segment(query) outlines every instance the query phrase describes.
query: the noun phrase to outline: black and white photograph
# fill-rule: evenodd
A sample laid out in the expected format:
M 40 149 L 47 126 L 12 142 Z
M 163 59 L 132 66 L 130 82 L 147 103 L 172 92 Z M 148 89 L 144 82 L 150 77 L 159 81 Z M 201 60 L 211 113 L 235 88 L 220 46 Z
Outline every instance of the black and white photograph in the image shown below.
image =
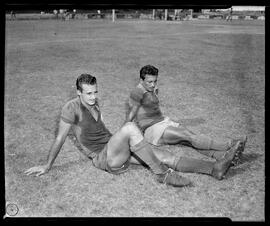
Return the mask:
M 141 5 L 51 4 L 22 5 L 10 4 L 5 5 L 4 112 L 4 161 L 5 213 L 3 218 L 122 218 L 218 218 L 236 222 L 265 222 L 265 12 L 268 6 L 258 5 Z

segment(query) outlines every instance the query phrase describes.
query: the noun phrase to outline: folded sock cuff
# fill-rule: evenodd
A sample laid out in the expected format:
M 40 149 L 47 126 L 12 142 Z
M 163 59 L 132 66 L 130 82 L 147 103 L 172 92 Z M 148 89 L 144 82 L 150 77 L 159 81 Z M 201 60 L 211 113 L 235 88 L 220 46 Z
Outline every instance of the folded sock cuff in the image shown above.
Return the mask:
M 135 153 L 147 145 L 149 145 L 149 143 L 144 139 L 142 140 L 138 143 L 135 145 L 130 147 L 131 152 Z

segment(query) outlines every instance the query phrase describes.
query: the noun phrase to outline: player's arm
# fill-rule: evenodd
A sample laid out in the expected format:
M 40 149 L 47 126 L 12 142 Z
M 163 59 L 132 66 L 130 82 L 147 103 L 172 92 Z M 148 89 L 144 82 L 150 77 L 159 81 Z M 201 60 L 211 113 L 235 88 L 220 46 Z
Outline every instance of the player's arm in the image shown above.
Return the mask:
M 47 162 L 45 165 L 37 166 L 31 168 L 25 171 L 26 174 L 29 175 L 35 173 L 37 173 L 37 176 L 41 175 L 48 172 L 51 168 L 56 158 L 60 151 L 62 146 L 64 143 L 68 133 L 71 127 L 71 124 L 65 122 L 61 119 L 60 118 L 59 129 L 58 134 L 53 143 L 50 149 L 48 156 Z
M 125 122 L 129 122 L 133 121 L 138 111 L 142 104 L 143 94 L 143 92 L 139 89 L 134 89 L 130 94 L 129 98 L 127 102 L 128 108 L 128 112 L 126 113 L 126 117 Z
M 133 107 L 132 105 L 128 114 L 126 114 L 126 118 L 125 122 L 129 122 L 133 121 L 133 120 L 135 117 L 137 113 L 140 106 L 141 105 L 133 105 Z

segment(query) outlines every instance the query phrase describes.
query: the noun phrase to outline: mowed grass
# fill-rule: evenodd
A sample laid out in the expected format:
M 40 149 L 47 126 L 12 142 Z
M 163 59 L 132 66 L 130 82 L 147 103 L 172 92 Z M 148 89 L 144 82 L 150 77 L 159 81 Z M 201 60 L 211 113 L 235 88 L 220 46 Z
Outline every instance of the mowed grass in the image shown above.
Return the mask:
M 6 21 L 5 95 L 5 174 L 6 202 L 17 204 L 19 211 L 16 216 L 24 217 L 228 217 L 235 221 L 264 221 L 265 181 L 265 133 L 264 129 L 265 51 L 264 22 L 258 21 L 193 21 L 174 22 L 154 21 L 131 21 L 85 20 L 63 21 L 48 20 L 44 21 L 35 20 L 31 21 Z M 159 68 L 159 83 L 161 107 L 164 114 L 182 123 L 194 131 L 219 139 L 226 137 L 238 137 L 245 134 L 249 137 L 244 154 L 243 164 L 228 171 L 226 180 L 218 181 L 211 177 L 201 174 L 179 173 L 193 181 L 194 186 L 187 188 L 175 188 L 159 184 L 155 180 L 151 172 L 142 166 L 131 166 L 127 173 L 116 176 L 97 169 L 78 150 L 68 138 L 49 173 L 41 177 L 27 176 L 23 173 L 28 168 L 46 162 L 47 155 L 54 138 L 57 118 L 64 103 L 71 98 L 76 96 L 75 79 L 82 73 L 89 73 L 97 77 L 102 112 L 107 126 L 111 132 L 117 131 L 124 120 L 124 102 L 129 92 L 138 82 L 140 68 L 148 63 Z M 163 147 L 178 155 L 182 155 L 210 160 L 193 149 L 177 145 Z

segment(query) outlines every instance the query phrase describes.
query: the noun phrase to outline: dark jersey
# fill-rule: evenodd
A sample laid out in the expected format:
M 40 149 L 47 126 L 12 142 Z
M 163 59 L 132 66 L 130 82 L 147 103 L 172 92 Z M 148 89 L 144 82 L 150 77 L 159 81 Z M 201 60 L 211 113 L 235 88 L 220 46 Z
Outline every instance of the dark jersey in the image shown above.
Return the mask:
M 81 102 L 79 97 L 76 98 L 68 102 L 63 106 L 61 114 L 61 118 L 64 122 L 72 124 L 72 128 L 77 139 L 82 146 L 87 148 L 89 151 L 88 155 L 90 156 L 94 152 L 98 152 L 103 149 L 106 144 L 107 144 L 109 140 L 112 135 L 106 127 L 103 122 L 101 118 L 101 114 L 97 104 L 98 115 L 97 122 L 94 118 L 90 112 Z
M 158 90 L 156 89 L 152 92 L 147 91 L 140 83 L 131 91 L 129 98 L 126 102 L 126 110 L 128 115 L 132 106 L 135 105 L 139 106 L 139 108 L 134 120 L 142 130 L 143 131 L 150 126 L 154 124 L 163 120 L 164 120 L 164 116 L 163 116 L 159 106 L 159 100 L 157 94 L 158 94 Z

